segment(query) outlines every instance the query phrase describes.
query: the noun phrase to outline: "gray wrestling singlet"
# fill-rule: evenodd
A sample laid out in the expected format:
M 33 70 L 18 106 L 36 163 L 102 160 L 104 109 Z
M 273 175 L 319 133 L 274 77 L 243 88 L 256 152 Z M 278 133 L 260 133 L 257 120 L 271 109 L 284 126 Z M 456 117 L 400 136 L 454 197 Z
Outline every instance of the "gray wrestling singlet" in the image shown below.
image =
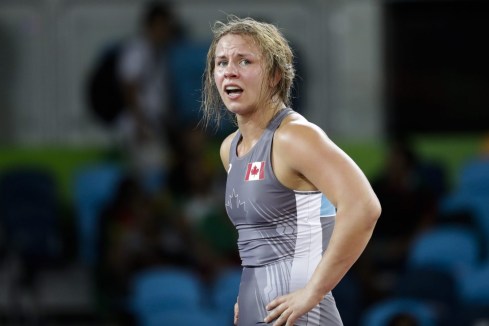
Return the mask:
M 294 111 L 290 109 L 283 109 L 271 121 L 258 142 L 247 154 L 241 157 L 237 157 L 237 145 L 241 137 L 239 130 L 231 143 L 225 201 L 227 213 L 238 231 L 238 246 L 243 268 L 238 300 L 239 308 L 239 326 L 266 325 L 263 320 L 267 316 L 266 305 L 277 297 L 304 287 L 310 278 L 326 249 L 334 227 L 336 210 L 320 191 L 297 191 L 286 188 L 275 177 L 271 162 L 271 151 L 274 132 L 286 116 Z M 317 306 L 297 320 L 295 326 L 332 326 L 343 325 L 332 294 L 328 293 Z

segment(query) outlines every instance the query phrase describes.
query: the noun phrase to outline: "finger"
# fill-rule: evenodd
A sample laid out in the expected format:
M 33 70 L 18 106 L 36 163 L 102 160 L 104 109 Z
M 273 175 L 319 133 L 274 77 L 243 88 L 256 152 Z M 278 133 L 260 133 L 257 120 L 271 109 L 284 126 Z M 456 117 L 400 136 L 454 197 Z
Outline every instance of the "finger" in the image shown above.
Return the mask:
M 269 303 L 266 307 L 266 310 L 272 310 L 279 305 L 285 301 L 285 297 L 281 296 L 283 297 L 280 297 L 276 298 Z
M 287 307 L 283 304 L 281 304 L 271 311 L 265 319 L 264 321 L 267 323 L 268 323 L 274 320 L 278 317 L 285 311 Z
M 234 307 L 234 325 L 237 325 L 238 323 L 239 310 L 238 303 L 236 303 Z
M 297 316 L 295 316 L 293 315 L 295 314 L 291 313 L 288 318 L 286 323 L 285 326 L 294 326 L 295 321 L 297 320 Z
M 273 326 L 288 325 L 290 325 L 289 324 L 288 320 L 290 315 L 291 315 L 291 311 L 288 309 L 286 309 L 277 319 L 273 325 Z

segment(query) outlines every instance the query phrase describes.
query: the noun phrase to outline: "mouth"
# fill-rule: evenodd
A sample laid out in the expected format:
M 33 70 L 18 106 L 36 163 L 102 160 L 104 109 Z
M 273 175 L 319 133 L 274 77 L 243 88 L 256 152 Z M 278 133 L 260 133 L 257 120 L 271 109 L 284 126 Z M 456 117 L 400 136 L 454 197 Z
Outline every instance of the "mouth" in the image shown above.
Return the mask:
M 238 96 L 243 93 L 243 89 L 237 86 L 226 86 L 224 90 L 227 95 L 231 97 L 235 97 Z

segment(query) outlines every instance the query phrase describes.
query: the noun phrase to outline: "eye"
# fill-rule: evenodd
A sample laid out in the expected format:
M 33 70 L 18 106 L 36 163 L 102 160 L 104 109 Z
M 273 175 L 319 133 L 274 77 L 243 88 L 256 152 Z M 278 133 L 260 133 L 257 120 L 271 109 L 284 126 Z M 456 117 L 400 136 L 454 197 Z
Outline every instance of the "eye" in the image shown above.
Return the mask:
M 240 65 L 243 66 L 249 65 L 251 63 L 250 61 L 246 59 L 243 59 L 240 61 Z
M 219 60 L 221 61 L 217 61 L 216 64 L 217 67 L 225 67 L 227 65 L 227 61 L 223 60 Z

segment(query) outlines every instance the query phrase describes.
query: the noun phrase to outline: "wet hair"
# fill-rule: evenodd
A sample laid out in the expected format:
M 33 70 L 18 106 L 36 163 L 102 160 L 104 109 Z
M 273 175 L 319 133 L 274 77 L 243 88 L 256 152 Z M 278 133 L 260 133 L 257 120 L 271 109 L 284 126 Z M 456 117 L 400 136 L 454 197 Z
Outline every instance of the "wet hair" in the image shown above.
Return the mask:
M 203 77 L 202 107 L 204 127 L 212 121 L 218 124 L 223 115 L 227 113 L 214 81 L 215 59 L 215 53 L 217 45 L 223 36 L 230 34 L 245 36 L 250 37 L 262 52 L 264 60 L 265 77 L 267 75 L 268 80 L 272 80 L 277 72 L 281 75 L 281 79 L 271 91 L 269 99 L 273 99 L 276 95 L 286 106 L 290 106 L 291 90 L 295 74 L 295 70 L 293 64 L 293 52 L 288 42 L 276 26 L 268 23 L 256 21 L 252 18 L 240 18 L 233 15 L 229 15 L 227 22 L 217 21 L 212 28 L 213 38 L 208 51 L 205 71 Z

